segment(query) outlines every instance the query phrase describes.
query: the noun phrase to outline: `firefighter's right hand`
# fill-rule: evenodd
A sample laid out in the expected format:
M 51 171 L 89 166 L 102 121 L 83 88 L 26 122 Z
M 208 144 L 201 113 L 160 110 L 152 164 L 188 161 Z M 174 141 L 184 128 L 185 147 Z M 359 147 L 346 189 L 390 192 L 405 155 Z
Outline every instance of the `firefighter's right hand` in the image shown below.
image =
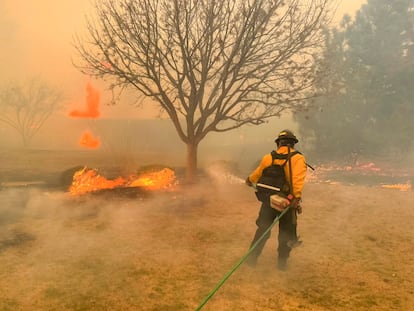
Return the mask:
M 302 213 L 302 208 L 300 204 L 300 202 L 296 207 L 297 213 L 300 214 Z
M 288 199 L 290 200 L 290 204 L 291 208 L 295 209 L 299 208 L 297 207 L 300 206 L 300 198 L 296 198 L 292 196 L 294 198 L 290 198 L 288 195 Z
M 302 208 L 300 202 L 301 204 L 301 198 L 293 198 L 291 201 L 291 207 L 294 209 L 296 209 L 297 213 L 300 214 L 302 213 Z
M 253 187 L 253 183 L 249 180 L 249 177 L 247 177 L 246 181 L 245 179 L 245 184 L 250 187 Z

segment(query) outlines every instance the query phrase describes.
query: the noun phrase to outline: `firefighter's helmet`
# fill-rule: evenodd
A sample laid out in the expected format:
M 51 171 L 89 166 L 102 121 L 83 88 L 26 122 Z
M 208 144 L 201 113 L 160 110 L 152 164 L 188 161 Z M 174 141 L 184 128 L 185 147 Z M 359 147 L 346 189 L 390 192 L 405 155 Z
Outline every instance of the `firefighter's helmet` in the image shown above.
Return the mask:
M 298 139 L 296 137 L 293 133 L 293 132 L 287 129 L 281 131 L 278 136 L 275 140 L 276 143 L 278 143 L 283 140 L 284 141 L 293 142 L 294 144 L 298 143 Z

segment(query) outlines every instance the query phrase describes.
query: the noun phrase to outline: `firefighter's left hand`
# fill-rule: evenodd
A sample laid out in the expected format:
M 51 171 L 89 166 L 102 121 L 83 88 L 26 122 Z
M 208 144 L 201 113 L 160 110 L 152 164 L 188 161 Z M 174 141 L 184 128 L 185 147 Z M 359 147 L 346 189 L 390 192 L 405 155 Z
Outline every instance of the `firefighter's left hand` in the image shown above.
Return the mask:
M 246 180 L 245 179 L 245 184 L 250 187 L 253 187 L 253 184 L 250 180 L 248 176 Z

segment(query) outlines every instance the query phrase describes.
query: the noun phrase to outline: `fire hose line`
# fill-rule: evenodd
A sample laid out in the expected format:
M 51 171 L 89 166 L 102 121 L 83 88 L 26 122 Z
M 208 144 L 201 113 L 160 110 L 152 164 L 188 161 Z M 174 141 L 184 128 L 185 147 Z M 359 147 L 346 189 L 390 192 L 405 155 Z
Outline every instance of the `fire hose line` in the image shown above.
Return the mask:
M 290 205 L 283 210 L 279 216 L 275 218 L 273 222 L 257 241 L 254 243 L 248 251 L 234 266 L 218 283 L 213 289 L 204 299 L 200 304 L 195 310 L 196 311 L 200 311 L 203 307 L 213 296 L 227 280 L 241 265 L 248 257 L 256 247 L 263 239 L 266 235 L 275 225 L 286 213 L 290 208 Z

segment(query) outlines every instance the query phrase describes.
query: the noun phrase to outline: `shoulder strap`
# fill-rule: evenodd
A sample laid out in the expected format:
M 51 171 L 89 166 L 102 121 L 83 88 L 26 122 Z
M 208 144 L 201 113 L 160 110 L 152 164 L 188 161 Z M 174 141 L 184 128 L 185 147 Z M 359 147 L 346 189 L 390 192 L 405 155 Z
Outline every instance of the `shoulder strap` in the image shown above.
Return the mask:
M 302 154 L 298 151 L 296 151 L 286 154 L 278 154 L 274 149 L 271 153 L 272 159 L 272 165 L 274 164 L 273 161 L 277 159 L 286 160 L 283 164 L 282 166 L 284 166 L 289 158 L 290 157 L 292 157 L 297 154 Z
M 291 195 L 293 195 L 293 182 L 292 169 L 291 158 L 294 154 L 299 153 L 296 151 L 292 153 L 290 152 L 290 148 L 288 145 L 288 158 L 287 160 L 289 164 L 289 190 Z

